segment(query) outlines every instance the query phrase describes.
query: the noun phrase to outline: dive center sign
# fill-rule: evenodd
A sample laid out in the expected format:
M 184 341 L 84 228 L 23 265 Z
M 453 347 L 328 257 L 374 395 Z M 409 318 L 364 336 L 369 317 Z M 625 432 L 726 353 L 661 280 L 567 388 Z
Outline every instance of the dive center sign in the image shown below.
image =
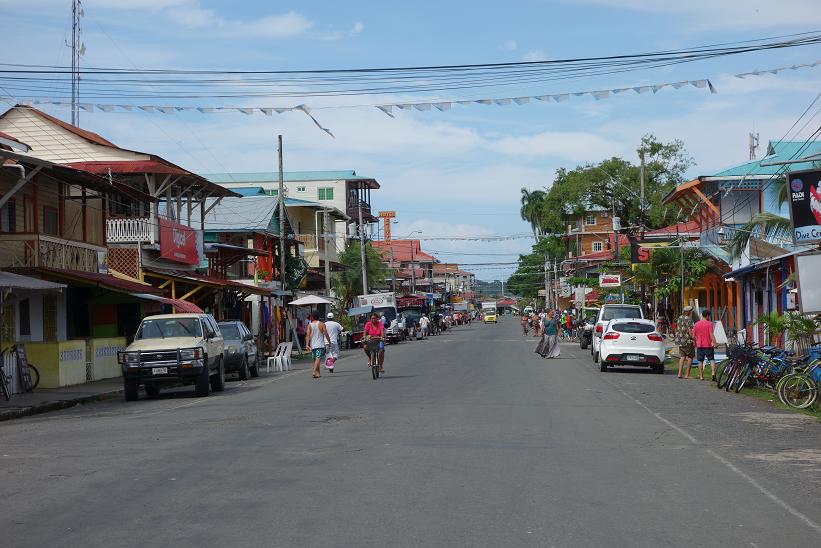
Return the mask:
M 787 182 L 789 187 L 790 205 L 790 213 L 793 230 L 794 244 L 809 243 L 821 241 L 821 187 L 821 170 L 809 170 L 807 171 L 791 172 L 787 174 Z

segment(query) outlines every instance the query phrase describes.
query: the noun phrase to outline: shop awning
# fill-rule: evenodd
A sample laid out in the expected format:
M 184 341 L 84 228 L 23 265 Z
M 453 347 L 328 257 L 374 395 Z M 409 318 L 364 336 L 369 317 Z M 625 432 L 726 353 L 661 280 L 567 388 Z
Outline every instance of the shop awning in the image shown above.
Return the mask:
M 179 299 L 173 299 L 145 293 L 132 293 L 133 296 L 141 299 L 159 302 L 173 306 L 177 312 L 184 313 L 203 313 L 204 311 L 195 304 L 190 302 Z
M 195 287 L 199 286 L 202 287 L 226 289 L 251 294 L 262 295 L 266 296 L 271 294 L 272 290 L 264 287 L 256 286 L 238 281 L 198 274 L 193 272 L 173 271 L 152 268 L 150 269 L 146 268 L 145 271 L 147 276 L 184 283 Z
M 10 272 L 0 272 L 0 289 L 44 290 L 63 290 L 67 285 L 12 273 Z
M 373 310 L 373 305 L 351 308 L 347 310 L 347 316 L 354 316 L 371 313 Z
M 128 293 L 161 293 L 161 291 L 151 286 L 139 282 L 120 279 L 108 274 L 81 271 L 45 268 L 40 267 L 33 269 L 25 269 L 26 272 L 35 272 L 49 278 L 54 278 L 67 281 L 69 285 L 83 285 L 96 286 L 102 289 L 119 292 Z

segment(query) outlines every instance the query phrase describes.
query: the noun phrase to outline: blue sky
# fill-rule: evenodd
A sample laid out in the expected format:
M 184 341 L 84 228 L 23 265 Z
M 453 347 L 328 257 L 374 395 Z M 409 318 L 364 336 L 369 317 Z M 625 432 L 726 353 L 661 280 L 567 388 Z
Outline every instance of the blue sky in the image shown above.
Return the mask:
M 430 100 L 558 93 L 710 77 L 719 94 L 712 95 L 692 87 L 640 95 L 629 93 L 598 102 L 586 96 L 557 104 L 536 102 L 525 105 L 455 107 L 449 112 L 399 112 L 394 120 L 374 109 L 326 109 L 315 114 L 337 137 L 331 140 L 299 112 L 272 116 L 82 112 L 80 124 L 125 147 L 154 152 L 197 172 L 272 170 L 275 162 L 274 144 L 277 133 L 285 135 L 286 170 L 352 169 L 380 180 L 383 189 L 374 194 L 375 208 L 398 210 L 397 236 L 418 230 L 431 237 L 522 233 L 529 229 L 518 217 L 519 188 L 549 186 L 555 169 L 620 155 L 633 158 L 640 136 L 651 131 L 663 140 L 681 138 L 698 164 L 692 174 L 706 173 L 746 160 L 747 132 L 759 131 L 762 142 L 780 138 L 821 88 L 821 68 L 739 80 L 733 73 L 821 60 L 821 48 L 809 47 L 739 56 L 643 72 L 523 87 L 416 97 Z M 815 0 L 642 1 L 638 0 L 531 1 L 500 3 L 468 1 L 398 3 L 369 1 L 233 2 L 186 0 L 86 0 L 84 21 L 85 65 L 148 68 L 297 69 L 424 65 L 518 61 L 634 53 L 821 29 L 821 13 Z M 69 1 L 1 0 L 5 58 L 22 63 L 68 65 Z M 525 251 L 532 241 L 493 242 L 425 241 L 443 260 L 473 263 L 516 259 L 514 255 L 482 255 Z M 383 96 L 342 99 L 244 100 L 231 106 L 291 106 L 303 101 L 313 108 L 400 100 Z M 491 279 L 508 275 L 511 270 L 475 268 L 479 278 Z M 68 119 L 65 108 L 48 108 L 55 115 Z

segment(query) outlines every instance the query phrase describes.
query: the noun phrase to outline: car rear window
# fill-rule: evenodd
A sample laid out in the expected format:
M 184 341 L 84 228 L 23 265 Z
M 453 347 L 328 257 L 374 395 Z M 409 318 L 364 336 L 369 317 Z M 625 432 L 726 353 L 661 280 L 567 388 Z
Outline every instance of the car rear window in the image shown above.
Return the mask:
M 635 322 L 625 322 L 623 323 L 617 323 L 613 324 L 612 329 L 615 331 L 623 333 L 650 333 L 655 331 L 654 326 L 648 324 Z
M 238 328 L 236 324 L 231 323 L 229 324 L 219 324 L 219 329 L 222 334 L 224 339 L 237 340 L 241 339 Z
M 642 318 L 640 309 L 637 307 L 606 307 L 602 314 L 602 320 L 610 320 L 618 318 L 633 318 L 638 319 Z

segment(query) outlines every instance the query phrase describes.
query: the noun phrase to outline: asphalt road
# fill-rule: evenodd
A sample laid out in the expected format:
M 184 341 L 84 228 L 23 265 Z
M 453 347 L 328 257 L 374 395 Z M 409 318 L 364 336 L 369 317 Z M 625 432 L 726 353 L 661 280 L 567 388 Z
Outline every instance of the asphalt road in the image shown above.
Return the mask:
M 373 382 L 361 354 L 350 354 L 338 362 L 338 372 L 313 381 L 305 365 L 290 373 L 230 384 L 224 393 L 197 400 L 188 389 L 133 403 L 110 401 L 0 424 L 0 545 L 12 547 L 117 546 L 549 546 L 664 547 L 685 546 L 821 546 L 821 425 L 811 418 L 774 409 L 768 403 L 711 389 L 708 384 L 638 371 L 600 373 L 577 345 L 564 345 L 560 360 L 540 360 L 533 352 L 535 338 L 522 338 L 516 321 L 505 317 L 498 325 L 473 324 L 432 339 L 388 347 L 387 375 Z

